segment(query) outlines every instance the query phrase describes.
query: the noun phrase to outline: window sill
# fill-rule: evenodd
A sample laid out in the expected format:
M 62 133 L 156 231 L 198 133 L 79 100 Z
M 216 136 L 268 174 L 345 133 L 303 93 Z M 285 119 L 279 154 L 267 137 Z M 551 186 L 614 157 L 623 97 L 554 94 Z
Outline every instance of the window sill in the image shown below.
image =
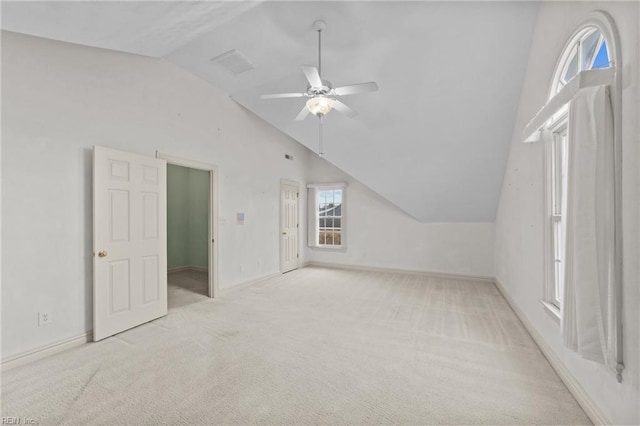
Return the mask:
M 544 309 L 555 322 L 559 325 L 560 325 L 561 317 L 560 309 L 554 305 L 550 303 L 540 300 L 541 304 L 542 304 Z
M 346 252 L 346 246 L 342 245 L 344 246 L 335 247 L 327 246 L 309 246 L 310 249 L 319 251 L 336 252 Z

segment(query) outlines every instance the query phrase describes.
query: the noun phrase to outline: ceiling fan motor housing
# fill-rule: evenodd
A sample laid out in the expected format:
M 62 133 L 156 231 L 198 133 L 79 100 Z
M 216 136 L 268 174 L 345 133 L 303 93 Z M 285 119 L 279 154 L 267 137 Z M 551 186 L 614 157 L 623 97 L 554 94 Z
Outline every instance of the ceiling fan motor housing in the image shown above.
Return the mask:
M 331 83 L 327 80 L 322 80 L 322 86 L 318 87 L 314 87 L 308 86 L 307 91 L 307 95 L 312 96 L 326 96 L 332 94 L 333 87 Z

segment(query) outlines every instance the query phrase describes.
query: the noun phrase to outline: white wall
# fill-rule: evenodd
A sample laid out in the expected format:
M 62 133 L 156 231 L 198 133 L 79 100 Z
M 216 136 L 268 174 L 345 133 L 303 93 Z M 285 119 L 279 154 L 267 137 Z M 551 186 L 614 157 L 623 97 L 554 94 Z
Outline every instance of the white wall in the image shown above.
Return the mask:
M 313 163 L 313 168 L 309 170 L 308 181 L 316 183 L 347 182 L 345 210 L 346 218 L 346 250 L 342 251 L 318 248 L 307 248 L 307 260 L 312 261 L 354 265 L 480 276 L 493 277 L 494 229 L 493 223 L 423 223 L 413 218 L 354 179 L 325 161 Z
M 79 335 L 92 328 L 92 145 L 97 144 L 151 156 L 157 151 L 216 164 L 219 168 L 219 274 L 221 288 L 279 271 L 279 194 L 281 178 L 299 181 L 304 188 L 304 172 L 309 161 L 316 161 L 308 150 L 245 110 L 209 84 L 171 64 L 156 59 L 2 32 L 2 220 L 3 224 L 2 313 L 2 358 L 42 345 Z M 54 323 L 38 328 L 37 319 L 40 310 L 52 311 Z M 245 225 L 236 225 L 236 212 L 245 212 Z M 295 161 L 285 160 L 284 153 L 293 154 Z
M 209 84 L 169 63 L 156 59 L 2 32 L 2 248 L 2 358 L 47 344 L 82 334 L 92 328 L 92 146 L 98 144 L 154 157 L 156 151 L 215 164 L 219 167 L 219 275 L 221 289 L 279 271 L 279 191 L 281 178 L 298 181 L 303 189 L 308 181 L 349 181 L 348 207 L 348 251 L 335 253 L 308 250 L 301 244 L 300 257 L 317 261 L 487 276 L 493 276 L 493 224 L 421 224 L 241 107 Z M 36 325 L 39 310 L 53 313 L 54 323 L 40 328 Z M 376 230 L 380 223 L 391 223 L 393 228 L 382 240 Z M 245 212 L 245 225 L 236 225 L 236 212 Z M 306 191 L 301 191 L 302 219 L 306 204 Z M 306 220 L 301 220 L 300 236 L 306 236 Z M 284 159 L 285 152 L 294 155 L 294 162 Z
M 638 262 L 639 213 L 638 176 L 639 162 L 638 139 L 639 95 L 638 91 L 639 61 L 639 11 L 637 2 L 544 2 L 540 10 L 511 146 L 496 223 L 496 247 L 495 270 L 496 276 L 520 308 L 582 385 L 606 417 L 615 424 L 638 424 L 640 420 L 638 409 L 639 399 L 638 335 L 639 331 Z M 614 376 L 600 365 L 583 359 L 565 349 L 561 341 L 559 326 L 544 311 L 539 301 L 543 296 L 543 146 L 539 144 L 522 144 L 521 132 L 528 121 L 546 101 L 556 61 L 568 39 L 591 10 L 606 10 L 616 22 L 621 40 L 623 84 L 623 175 L 624 293 L 624 355 L 626 368 L 623 383 L 618 384 Z

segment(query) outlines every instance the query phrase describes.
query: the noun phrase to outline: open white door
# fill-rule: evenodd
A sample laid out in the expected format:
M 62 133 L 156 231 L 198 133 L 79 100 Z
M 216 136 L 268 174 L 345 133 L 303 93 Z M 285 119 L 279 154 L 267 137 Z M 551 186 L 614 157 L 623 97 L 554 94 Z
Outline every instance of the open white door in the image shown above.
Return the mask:
M 294 182 L 284 181 L 281 184 L 281 272 L 284 273 L 292 270 L 298 268 L 299 254 L 299 240 L 298 236 L 299 226 L 298 212 L 299 190 L 298 184 Z
M 93 339 L 97 341 L 167 314 L 166 199 L 166 161 L 107 148 L 95 145 L 94 150 L 93 188 L 94 262 L 93 308 L 94 312 Z

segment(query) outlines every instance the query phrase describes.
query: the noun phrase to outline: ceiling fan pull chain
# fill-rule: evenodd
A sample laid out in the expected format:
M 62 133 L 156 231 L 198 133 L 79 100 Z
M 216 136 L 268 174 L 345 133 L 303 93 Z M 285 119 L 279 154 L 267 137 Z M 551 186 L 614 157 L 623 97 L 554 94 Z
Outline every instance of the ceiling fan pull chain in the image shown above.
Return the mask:
M 324 153 L 323 152 L 323 114 L 318 114 L 319 120 L 319 150 L 318 154 L 320 158 L 322 158 Z

